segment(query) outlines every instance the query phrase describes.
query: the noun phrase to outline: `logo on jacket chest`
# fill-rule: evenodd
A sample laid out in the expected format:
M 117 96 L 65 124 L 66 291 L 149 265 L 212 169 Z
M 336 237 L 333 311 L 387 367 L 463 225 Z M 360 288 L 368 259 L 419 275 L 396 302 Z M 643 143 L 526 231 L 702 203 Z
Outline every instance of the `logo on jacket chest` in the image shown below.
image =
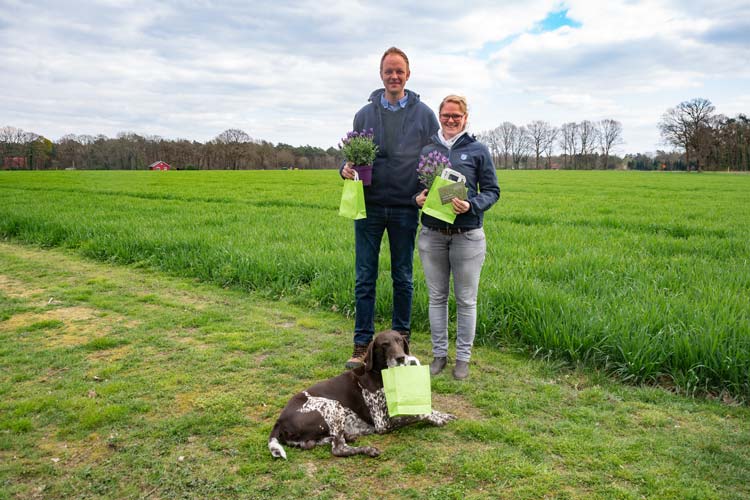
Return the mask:
M 468 156 L 466 153 L 462 153 L 460 156 L 460 159 L 463 161 L 467 160 Z

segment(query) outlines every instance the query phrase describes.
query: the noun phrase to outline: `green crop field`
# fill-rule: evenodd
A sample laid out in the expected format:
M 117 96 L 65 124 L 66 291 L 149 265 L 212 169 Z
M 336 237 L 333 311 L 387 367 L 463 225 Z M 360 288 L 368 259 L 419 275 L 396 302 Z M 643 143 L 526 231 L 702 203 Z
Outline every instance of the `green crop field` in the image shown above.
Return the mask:
M 480 286 L 478 342 L 489 345 L 522 346 L 538 357 L 586 363 L 631 383 L 656 383 L 690 394 L 707 394 L 747 400 L 750 389 L 750 176 L 725 174 L 685 174 L 561 171 L 498 171 L 502 199 L 485 217 L 489 251 Z M 351 315 L 353 308 L 353 223 L 336 215 L 342 180 L 332 171 L 63 172 L 0 172 L 0 235 L 13 241 L 68 248 L 100 261 L 138 265 L 225 286 L 262 292 L 265 297 L 294 297 L 298 303 Z M 388 250 L 383 246 L 377 308 L 383 326 L 387 326 L 390 298 Z M 414 326 L 417 331 L 427 331 L 427 296 L 416 255 Z

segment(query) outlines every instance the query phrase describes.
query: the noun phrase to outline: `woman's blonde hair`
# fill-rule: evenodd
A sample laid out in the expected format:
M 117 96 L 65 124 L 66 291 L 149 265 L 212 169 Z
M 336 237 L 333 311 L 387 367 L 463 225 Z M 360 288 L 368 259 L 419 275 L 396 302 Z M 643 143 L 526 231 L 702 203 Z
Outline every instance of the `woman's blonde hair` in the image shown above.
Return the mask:
M 462 96 L 452 94 L 445 97 L 442 101 L 439 108 L 439 112 L 442 111 L 444 104 L 450 102 L 458 105 L 464 114 L 468 114 L 468 106 L 466 98 Z

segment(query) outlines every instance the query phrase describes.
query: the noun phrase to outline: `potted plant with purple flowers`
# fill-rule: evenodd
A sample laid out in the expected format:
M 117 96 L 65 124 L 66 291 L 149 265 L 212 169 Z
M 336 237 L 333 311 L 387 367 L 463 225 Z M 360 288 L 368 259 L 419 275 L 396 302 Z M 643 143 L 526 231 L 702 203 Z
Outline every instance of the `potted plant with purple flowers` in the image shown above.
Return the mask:
M 418 164 L 417 171 L 420 182 L 429 190 L 431 187 L 435 178 L 439 177 L 445 168 L 451 168 L 451 164 L 449 158 L 437 151 L 433 151 L 426 155 L 422 155 Z
M 374 141 L 374 131 L 372 128 L 368 130 L 356 131 L 349 131 L 344 139 L 343 138 L 339 146 L 347 162 L 351 163 L 353 168 L 357 173 L 364 186 L 370 185 L 372 178 L 372 166 L 377 154 L 378 148 Z

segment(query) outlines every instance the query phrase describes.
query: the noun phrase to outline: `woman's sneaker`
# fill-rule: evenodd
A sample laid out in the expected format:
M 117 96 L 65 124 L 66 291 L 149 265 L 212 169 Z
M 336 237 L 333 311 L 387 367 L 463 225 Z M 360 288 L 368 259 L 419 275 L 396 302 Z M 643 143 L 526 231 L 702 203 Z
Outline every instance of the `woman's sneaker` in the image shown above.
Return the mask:
M 457 360 L 455 366 L 453 370 L 453 377 L 457 380 L 462 380 L 467 378 L 469 374 L 469 361 L 463 361 Z
M 438 375 L 445 367 L 447 363 L 447 357 L 435 357 L 430 364 L 430 372 L 432 376 Z

